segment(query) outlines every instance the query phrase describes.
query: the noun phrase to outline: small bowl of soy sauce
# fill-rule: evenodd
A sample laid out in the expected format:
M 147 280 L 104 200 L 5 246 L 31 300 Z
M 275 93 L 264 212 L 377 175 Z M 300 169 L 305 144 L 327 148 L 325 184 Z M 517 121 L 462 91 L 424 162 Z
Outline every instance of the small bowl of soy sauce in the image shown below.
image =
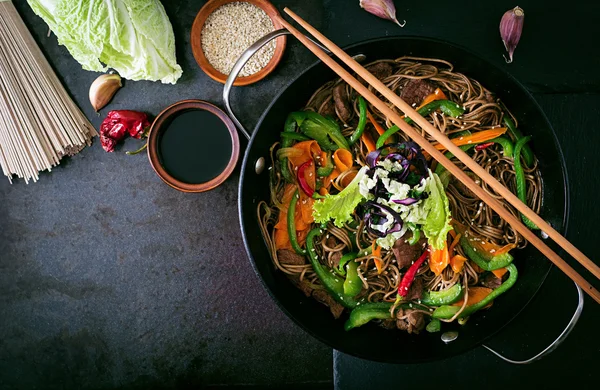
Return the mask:
M 168 185 L 183 192 L 203 192 L 213 189 L 221 184 L 228 178 L 235 168 L 239 155 L 239 139 L 234 125 L 230 118 L 219 108 L 207 102 L 199 100 L 185 100 L 176 103 L 163 110 L 156 118 L 152 125 L 148 138 L 148 157 L 153 168 L 159 177 Z

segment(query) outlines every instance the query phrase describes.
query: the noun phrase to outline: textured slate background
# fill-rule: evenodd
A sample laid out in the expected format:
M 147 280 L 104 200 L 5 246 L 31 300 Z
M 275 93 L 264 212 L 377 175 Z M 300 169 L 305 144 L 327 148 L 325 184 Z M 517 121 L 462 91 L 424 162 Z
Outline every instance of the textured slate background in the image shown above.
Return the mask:
M 114 154 L 105 154 L 97 143 L 43 176 L 38 184 L 0 182 L 0 388 L 108 388 L 193 387 L 211 385 L 249 385 L 277 387 L 329 387 L 332 383 L 332 351 L 303 333 L 277 309 L 260 285 L 244 253 L 237 221 L 237 170 L 223 186 L 206 194 L 182 194 L 165 186 L 152 171 L 144 155 L 126 156 L 124 150 L 136 149 L 140 141 L 130 140 Z M 598 168 L 598 159 L 590 145 L 597 144 L 600 95 L 600 58 L 593 48 L 597 47 L 595 27 L 600 7 L 580 0 L 566 4 L 529 0 L 518 3 L 527 11 L 526 30 L 510 69 L 538 97 L 562 139 L 573 185 L 570 236 L 574 243 L 591 256 L 597 231 L 589 214 L 599 187 L 597 175 L 583 175 Z M 503 64 L 497 26 L 500 15 L 515 4 L 505 1 L 452 3 L 435 0 L 407 5 L 397 1 L 399 18 L 408 20 L 404 29 L 361 12 L 356 1 L 287 0 L 274 2 L 278 7 L 290 6 L 340 45 L 388 35 L 421 35 L 445 39 L 466 46 L 496 64 Z M 164 1 L 176 34 L 178 59 L 185 74 L 175 87 L 147 82 L 127 82 L 108 108 L 96 117 L 87 101 L 87 91 L 96 74 L 83 71 L 63 47 L 57 46 L 55 36 L 47 37 L 47 26 L 29 10 L 24 0 L 16 0 L 15 5 L 73 97 L 97 127 L 108 109 L 139 109 L 155 115 L 165 106 L 184 98 L 199 98 L 221 105 L 222 87 L 198 70 L 189 47 L 189 31 L 195 15 L 205 1 Z M 235 90 L 233 104 L 245 124 L 251 129 L 270 100 L 285 84 L 315 59 L 291 39 L 282 63 L 271 76 L 259 84 Z M 520 370 L 520 379 L 541 375 L 560 362 L 576 362 L 582 367 L 600 351 L 592 326 L 597 323 L 598 308 L 589 302 L 575 336 L 548 359 L 550 366 L 537 365 Z M 336 354 L 336 387 L 345 388 L 394 384 L 401 367 L 375 365 Z M 547 341 L 554 330 L 538 322 L 560 325 L 554 318 L 564 311 L 553 306 L 535 312 L 538 323 L 525 322 L 532 348 Z M 445 366 L 450 367 L 479 363 L 498 366 L 505 373 L 508 367 L 478 350 Z M 546 287 L 558 301 L 571 303 L 574 296 L 560 293 L 570 285 L 555 271 Z M 405 369 L 428 376 L 432 367 L 425 365 Z M 471 375 L 471 371 L 457 370 L 455 376 Z

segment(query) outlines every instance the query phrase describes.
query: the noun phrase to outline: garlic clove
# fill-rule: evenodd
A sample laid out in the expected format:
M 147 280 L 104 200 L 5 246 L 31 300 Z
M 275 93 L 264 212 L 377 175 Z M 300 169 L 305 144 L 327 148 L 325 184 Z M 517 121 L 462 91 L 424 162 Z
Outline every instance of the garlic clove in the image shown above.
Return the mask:
M 401 27 L 405 27 L 406 21 L 400 23 L 396 17 L 396 10 L 394 5 L 393 0 L 360 0 L 359 4 L 361 8 L 370 13 L 381 18 L 392 21 L 399 25 Z
M 508 60 L 505 56 L 506 63 L 512 63 L 514 51 L 515 50 L 520 39 L 523 27 L 525 15 L 523 9 L 518 6 L 506 12 L 503 16 L 500 23 L 500 34 L 509 56 Z
M 104 74 L 95 79 L 90 87 L 89 94 L 89 99 L 92 106 L 96 112 L 97 112 L 108 104 L 118 90 L 118 89 L 122 87 L 121 78 L 118 74 Z

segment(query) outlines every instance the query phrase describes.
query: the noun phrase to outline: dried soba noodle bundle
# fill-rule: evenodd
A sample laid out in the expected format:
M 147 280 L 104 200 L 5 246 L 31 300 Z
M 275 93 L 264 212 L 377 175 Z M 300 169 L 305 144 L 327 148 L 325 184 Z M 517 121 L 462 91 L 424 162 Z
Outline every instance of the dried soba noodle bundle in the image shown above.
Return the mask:
M 75 154 L 91 143 L 91 139 L 98 134 L 91 124 L 68 95 L 42 53 L 11 2 L 6 0 L 0 0 L 0 163 L 3 172 L 12 183 L 13 174 L 27 182 L 39 180 L 39 171 L 49 170 L 58 165 L 62 156 Z

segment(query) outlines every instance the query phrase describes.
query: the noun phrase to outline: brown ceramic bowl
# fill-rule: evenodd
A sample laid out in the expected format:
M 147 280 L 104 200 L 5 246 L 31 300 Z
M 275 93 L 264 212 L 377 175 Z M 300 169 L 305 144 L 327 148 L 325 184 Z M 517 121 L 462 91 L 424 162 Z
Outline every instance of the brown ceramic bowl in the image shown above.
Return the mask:
M 280 29 L 284 27 L 274 17 L 280 15 L 278 11 L 268 0 L 210 0 L 201 8 L 194 21 L 191 32 L 191 44 L 193 53 L 196 60 L 201 69 L 210 77 L 216 81 L 224 84 L 228 76 L 216 70 L 209 62 L 205 56 L 202 47 L 202 30 L 206 20 L 211 13 L 216 9 L 225 4 L 240 1 L 249 3 L 260 8 L 268 15 L 272 22 L 275 29 Z M 273 56 L 267 65 L 259 71 L 249 76 L 243 77 L 238 77 L 233 84 L 235 86 L 242 86 L 254 83 L 264 78 L 275 69 L 282 57 L 286 44 L 286 36 L 282 36 L 276 39 L 276 46 Z
M 164 110 L 157 116 L 152 125 L 148 137 L 148 156 L 153 169 L 164 182 L 175 189 L 185 192 L 204 192 L 212 189 L 223 183 L 230 175 L 234 169 L 238 160 L 240 147 L 238 135 L 235 126 L 229 117 L 219 108 L 207 102 L 199 100 L 182 100 L 170 106 Z M 216 177 L 206 182 L 191 184 L 178 180 L 165 170 L 161 163 L 159 148 L 159 140 L 162 132 L 177 115 L 190 110 L 202 110 L 207 111 L 213 114 L 223 121 L 230 134 L 232 146 L 230 159 L 224 170 Z M 201 127 L 197 131 L 204 131 Z

